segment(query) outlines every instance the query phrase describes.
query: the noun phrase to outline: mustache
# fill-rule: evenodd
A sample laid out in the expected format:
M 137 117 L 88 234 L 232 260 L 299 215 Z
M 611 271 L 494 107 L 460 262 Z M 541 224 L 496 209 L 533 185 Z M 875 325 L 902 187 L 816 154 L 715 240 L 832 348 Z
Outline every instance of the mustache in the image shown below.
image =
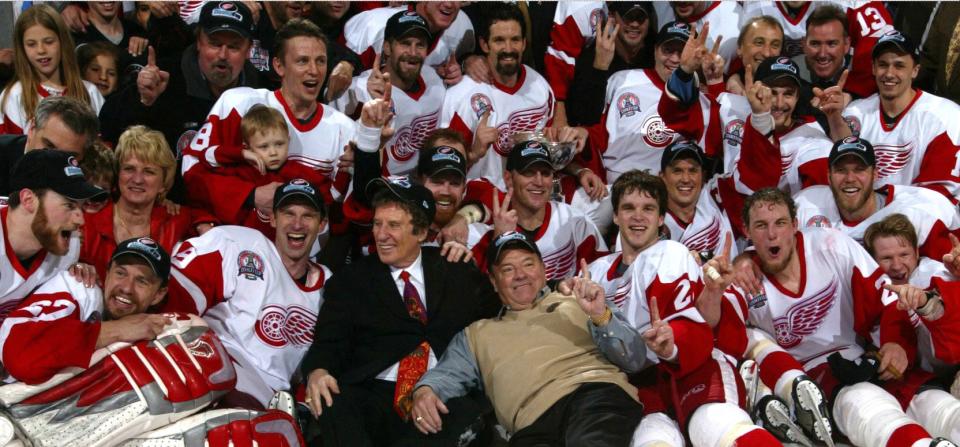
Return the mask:
M 415 64 L 422 64 L 424 59 L 422 57 L 414 56 L 404 56 L 399 59 L 399 62 L 403 62 Z
M 497 55 L 498 60 L 509 58 L 519 59 L 519 57 L 520 57 L 518 52 L 502 52 Z

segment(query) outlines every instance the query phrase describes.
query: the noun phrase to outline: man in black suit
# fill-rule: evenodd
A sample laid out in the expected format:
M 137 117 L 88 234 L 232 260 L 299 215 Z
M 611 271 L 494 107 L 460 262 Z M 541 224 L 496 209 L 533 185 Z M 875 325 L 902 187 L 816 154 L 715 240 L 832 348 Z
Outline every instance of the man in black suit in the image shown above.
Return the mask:
M 469 399 L 453 403 L 459 410 L 453 410 L 439 432 L 428 435 L 421 434 L 408 422 L 413 386 L 426 369 L 436 364 L 454 335 L 474 321 L 496 315 L 501 305 L 490 283 L 473 264 L 447 262 L 434 247 L 421 247 L 436 212 L 433 196 L 426 188 L 403 177 L 375 178 L 366 188 L 374 209 L 373 230 L 377 254 L 348 265 L 332 277 L 325 290 L 325 301 L 319 313 L 313 343 L 300 368 L 307 379 L 307 403 L 317 417 L 323 446 L 418 445 L 454 445 L 462 430 L 479 415 L 479 407 Z

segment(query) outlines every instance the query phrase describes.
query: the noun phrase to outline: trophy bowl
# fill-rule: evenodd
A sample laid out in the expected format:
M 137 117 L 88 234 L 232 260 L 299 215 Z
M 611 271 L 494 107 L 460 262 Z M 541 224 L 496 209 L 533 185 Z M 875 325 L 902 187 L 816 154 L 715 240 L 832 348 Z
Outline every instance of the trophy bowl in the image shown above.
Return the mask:
M 559 171 L 566 167 L 573 159 L 576 154 L 576 144 L 574 141 L 566 142 L 552 141 L 548 139 L 541 129 L 533 131 L 518 132 L 513 134 L 513 144 L 534 140 L 539 142 L 546 147 L 551 159 L 554 170 Z

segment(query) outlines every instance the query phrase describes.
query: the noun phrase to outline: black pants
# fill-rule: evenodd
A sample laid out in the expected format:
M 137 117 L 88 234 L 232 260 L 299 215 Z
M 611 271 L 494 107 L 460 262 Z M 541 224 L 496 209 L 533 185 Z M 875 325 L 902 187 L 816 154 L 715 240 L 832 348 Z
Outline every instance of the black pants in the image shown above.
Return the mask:
M 532 424 L 520 430 L 510 438 L 510 447 L 577 447 L 581 446 L 598 447 L 622 447 L 629 446 L 634 432 L 641 419 L 643 406 L 636 401 L 617 385 L 606 383 L 586 383 L 559 400 L 544 413 Z
M 428 435 L 421 434 L 410 421 L 403 421 L 393 409 L 394 382 L 372 380 L 359 385 L 340 385 L 341 393 L 333 395 L 334 399 L 331 407 L 325 407 L 318 421 L 307 430 L 320 433 L 309 433 L 311 446 L 333 447 L 428 446 L 456 446 L 459 438 L 469 427 L 481 418 L 481 404 L 469 397 L 457 398 L 445 403 L 450 413 L 442 415 L 442 429 L 440 433 Z

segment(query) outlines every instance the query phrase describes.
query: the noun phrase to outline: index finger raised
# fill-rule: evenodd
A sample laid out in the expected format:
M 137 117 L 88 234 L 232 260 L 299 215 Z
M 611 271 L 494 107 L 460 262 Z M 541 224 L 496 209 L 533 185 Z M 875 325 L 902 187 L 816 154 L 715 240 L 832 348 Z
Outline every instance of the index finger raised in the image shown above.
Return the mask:
M 581 277 L 587 280 L 591 279 L 590 271 L 589 273 L 588 265 L 585 258 L 581 258 L 580 261 Z
M 955 249 L 960 248 L 960 239 L 959 239 L 952 233 L 948 233 L 948 237 L 950 240 L 953 248 Z
M 156 66 L 156 58 L 155 51 L 153 46 L 148 46 L 147 65 L 148 66 Z
M 661 322 L 657 298 L 658 297 L 652 296 L 650 302 L 650 311 L 651 325 Z
M 754 84 L 754 79 L 753 68 L 752 64 L 747 64 L 745 68 L 744 75 L 744 86 L 748 88 Z
M 510 209 L 510 204 L 512 197 L 512 189 L 508 189 L 508 190 L 501 205 L 501 211 L 505 211 Z
M 376 76 L 380 76 L 381 57 L 380 53 L 375 53 L 375 57 L 373 62 L 372 65 L 373 74 Z
M 725 236 L 724 245 L 722 251 L 723 256 L 729 260 L 731 252 L 733 242 L 731 233 L 727 232 Z
M 842 91 L 847 80 L 847 78 L 849 74 L 849 69 L 845 69 L 842 73 L 837 83 L 837 87 Z

